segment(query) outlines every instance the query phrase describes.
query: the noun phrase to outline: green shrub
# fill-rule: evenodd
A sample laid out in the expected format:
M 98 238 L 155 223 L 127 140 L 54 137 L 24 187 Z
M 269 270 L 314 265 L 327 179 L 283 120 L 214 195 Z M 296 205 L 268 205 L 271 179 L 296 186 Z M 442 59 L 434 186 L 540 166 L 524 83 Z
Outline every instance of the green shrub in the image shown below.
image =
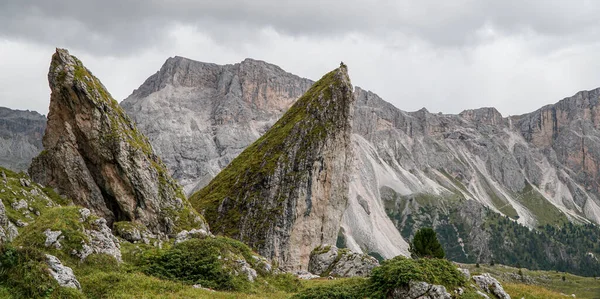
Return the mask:
M 460 273 L 455 265 L 448 261 L 443 259 L 410 259 L 399 256 L 389 260 L 384 261 L 381 266 L 374 269 L 369 280 L 369 289 L 373 294 L 374 298 L 383 298 L 391 291 L 397 288 L 406 287 L 410 281 L 423 281 L 432 284 L 442 285 L 451 290 L 457 287 L 465 285 L 466 281 L 463 275 Z
M 83 295 L 76 290 L 68 288 L 62 288 L 58 284 L 48 273 L 45 255 L 40 251 L 34 248 L 17 248 L 9 245 L 0 248 L 0 284 L 10 292 L 13 298 L 83 298 Z
M 241 242 L 223 237 L 194 239 L 178 244 L 167 250 L 157 250 L 146 252 L 138 262 L 145 273 L 161 278 L 183 282 L 187 284 L 199 284 L 205 287 L 221 290 L 246 291 L 250 289 L 251 283 L 242 275 L 237 276 L 233 273 L 237 264 L 236 260 L 243 258 L 250 264 L 254 262 L 251 250 Z
M 348 279 L 328 285 L 312 287 L 304 290 L 293 297 L 293 299 L 356 299 L 365 298 L 368 293 L 367 288 L 368 287 L 367 280 L 362 278 L 356 278 L 352 279 Z
M 440 259 L 445 257 L 445 253 L 438 239 L 435 231 L 431 228 L 422 228 L 416 233 L 410 246 L 410 252 L 414 258 L 421 257 L 440 258 Z

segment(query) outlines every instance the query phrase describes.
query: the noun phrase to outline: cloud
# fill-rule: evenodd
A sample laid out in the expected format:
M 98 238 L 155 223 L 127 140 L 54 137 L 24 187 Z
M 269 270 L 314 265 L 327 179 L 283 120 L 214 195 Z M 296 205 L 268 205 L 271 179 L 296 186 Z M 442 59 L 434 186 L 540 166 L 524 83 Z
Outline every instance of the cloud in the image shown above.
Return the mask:
M 415 1 L 353 0 L 339 1 L 217 0 L 195 1 L 190 0 L 54 1 L 6 0 L 0 3 L 0 55 L 11 58 L 0 60 L 0 106 L 47 111 L 49 97 L 46 76 L 49 61 L 55 47 L 66 47 L 98 76 L 117 99 L 124 99 L 149 76 L 158 70 L 166 58 L 177 55 L 197 60 L 222 64 L 235 63 L 250 57 L 273 63 L 292 73 L 315 80 L 343 60 L 349 65 L 354 84 L 373 91 L 401 109 L 414 110 L 424 107 L 433 112 L 457 113 L 464 109 L 495 105 L 504 115 L 525 113 L 584 89 L 600 86 L 600 44 L 596 42 L 600 29 L 595 17 L 600 13 L 600 4 L 592 0 L 555 1 L 477 0 L 437 1 L 431 0 Z

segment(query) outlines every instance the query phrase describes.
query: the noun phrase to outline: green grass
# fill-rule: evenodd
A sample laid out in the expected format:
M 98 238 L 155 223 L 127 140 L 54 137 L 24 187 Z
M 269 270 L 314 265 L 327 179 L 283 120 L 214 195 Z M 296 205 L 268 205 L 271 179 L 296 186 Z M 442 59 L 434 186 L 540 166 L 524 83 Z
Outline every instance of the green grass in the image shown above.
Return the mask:
M 559 224 L 563 224 L 569 222 L 566 216 L 557 208 L 546 199 L 527 182 L 526 186 L 516 197 L 520 203 L 524 205 L 536 218 L 538 226 L 548 224 L 552 225 Z
M 60 242 L 62 246 L 61 250 L 50 248 L 46 250 L 55 255 L 66 258 L 72 250 L 82 250 L 82 242 L 89 243 L 89 239 L 83 229 L 89 229 L 91 222 L 98 218 L 94 216 L 90 216 L 86 222 L 79 222 L 81 217 L 79 211 L 82 208 L 75 206 L 68 207 L 59 207 L 47 209 L 36 221 L 22 229 L 21 233 L 14 241 L 14 245 L 42 249 L 44 249 L 46 237 L 43 232 L 47 229 L 54 231 L 61 231 L 64 238 Z
M 584 298 L 595 299 L 600 298 L 600 281 L 593 277 L 583 277 L 571 274 L 554 271 L 543 271 L 539 270 L 533 271 L 526 269 L 522 269 L 524 276 L 529 277 L 535 281 L 531 288 L 519 287 L 524 283 L 507 275 L 510 273 L 517 274 L 519 269 L 502 265 L 491 266 L 482 264 L 477 269 L 474 264 L 462 265 L 471 271 L 472 275 L 483 273 L 489 273 L 500 281 L 503 285 L 507 284 L 511 291 L 516 291 L 520 288 L 522 292 L 528 292 L 532 294 L 539 294 L 545 289 L 554 293 L 575 294 L 577 298 Z M 515 292 L 516 298 L 521 298 L 521 293 Z M 545 298 L 543 297 L 531 297 L 535 295 L 529 295 L 530 297 L 524 296 L 527 298 Z M 564 274 L 565 280 L 561 280 Z

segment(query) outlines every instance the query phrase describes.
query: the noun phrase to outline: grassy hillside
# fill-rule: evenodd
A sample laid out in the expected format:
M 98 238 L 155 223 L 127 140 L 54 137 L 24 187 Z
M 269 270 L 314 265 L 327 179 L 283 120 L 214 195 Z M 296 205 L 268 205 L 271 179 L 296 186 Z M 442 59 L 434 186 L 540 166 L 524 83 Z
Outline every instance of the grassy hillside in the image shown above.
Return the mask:
M 472 264 L 466 264 L 461 266 L 469 269 L 472 274 L 485 273 L 490 273 L 500 281 L 508 292 L 515 298 L 520 298 L 524 296 L 527 298 L 555 298 L 550 296 L 552 294 L 558 298 L 566 298 L 560 293 L 569 295 L 575 294 L 577 298 L 585 298 L 596 299 L 600 298 L 600 278 L 588 277 L 583 277 L 571 274 L 554 271 L 534 271 L 526 269 L 520 269 L 523 274 L 523 278 L 520 277 L 518 268 L 501 265 L 490 266 L 481 264 L 479 268 Z

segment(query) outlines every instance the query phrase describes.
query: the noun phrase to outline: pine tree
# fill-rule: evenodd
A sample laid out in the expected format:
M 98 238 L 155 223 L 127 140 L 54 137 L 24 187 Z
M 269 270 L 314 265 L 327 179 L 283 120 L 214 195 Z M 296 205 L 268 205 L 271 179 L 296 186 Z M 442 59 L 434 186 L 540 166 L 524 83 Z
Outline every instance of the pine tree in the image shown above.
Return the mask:
M 420 258 L 424 257 L 431 258 L 445 258 L 445 253 L 439 241 L 435 232 L 432 228 L 421 228 L 415 235 L 409 249 L 413 258 Z

